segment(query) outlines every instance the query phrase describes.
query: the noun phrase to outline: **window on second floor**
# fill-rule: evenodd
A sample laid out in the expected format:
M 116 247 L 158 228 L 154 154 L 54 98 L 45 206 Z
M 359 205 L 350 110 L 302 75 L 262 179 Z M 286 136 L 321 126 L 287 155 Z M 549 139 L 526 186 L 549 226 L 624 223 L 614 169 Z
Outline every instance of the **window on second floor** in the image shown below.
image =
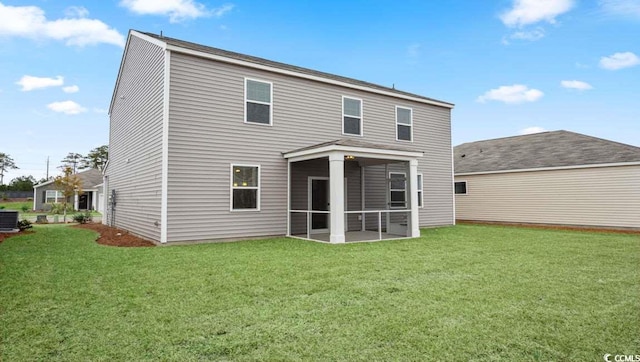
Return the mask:
M 396 139 L 404 141 L 412 141 L 412 109 L 396 106 Z
M 362 100 L 354 98 L 343 97 L 343 134 L 346 134 L 362 136 Z
M 245 79 L 245 123 L 253 123 L 271 125 L 272 123 L 272 84 L 269 82 L 260 81 L 251 79 Z

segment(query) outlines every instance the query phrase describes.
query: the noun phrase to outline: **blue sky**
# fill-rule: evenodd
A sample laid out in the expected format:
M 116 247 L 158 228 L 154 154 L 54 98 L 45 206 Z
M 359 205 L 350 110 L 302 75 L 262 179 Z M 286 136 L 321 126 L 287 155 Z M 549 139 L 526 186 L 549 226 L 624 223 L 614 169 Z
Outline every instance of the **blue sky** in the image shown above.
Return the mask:
M 538 131 L 563 129 L 640 146 L 640 0 L 621 0 L 369 1 L 296 1 L 118 0 L 90 1 L 42 0 L 20 1 L 0 0 L 0 152 L 9 153 L 20 168 L 5 174 L 5 183 L 20 175 L 45 176 L 47 156 L 51 161 L 50 174 L 57 174 L 60 162 L 68 152 L 86 153 L 93 148 L 108 143 L 108 108 L 128 30 L 133 28 L 230 50 L 389 86 L 457 104 L 452 113 L 453 144 Z

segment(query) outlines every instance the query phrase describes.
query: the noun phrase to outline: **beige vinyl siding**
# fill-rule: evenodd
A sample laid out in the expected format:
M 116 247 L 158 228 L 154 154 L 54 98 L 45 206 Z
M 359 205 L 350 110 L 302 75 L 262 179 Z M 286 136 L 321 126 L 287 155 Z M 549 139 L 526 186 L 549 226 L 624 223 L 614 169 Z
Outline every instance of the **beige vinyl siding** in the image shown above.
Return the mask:
M 363 99 L 363 137 L 353 137 L 369 142 L 403 147 L 425 152 L 425 157 L 420 159 L 419 171 L 425 174 L 425 208 L 420 210 L 422 226 L 452 224 L 451 161 L 449 109 L 444 108 L 287 76 L 213 61 L 173 52 L 171 58 L 171 85 L 169 115 L 168 241 L 229 238 L 284 234 L 286 230 L 287 196 L 287 163 L 281 153 L 323 142 L 349 137 L 342 134 L 342 95 Z M 257 212 L 230 212 L 229 167 L 230 163 L 260 164 L 261 168 L 261 210 Z M 273 126 L 244 124 L 244 77 L 273 82 Z M 414 110 L 414 143 L 395 141 L 395 105 L 409 106 Z
M 456 195 L 456 219 L 491 221 L 622 227 L 640 227 L 640 166 L 620 166 L 561 170 L 538 171 L 462 176 L 456 176 L 455 181 L 467 181 L 467 195 Z
M 111 190 L 116 189 L 117 199 L 115 218 L 115 226 L 155 241 L 160 241 L 160 224 L 162 141 L 164 51 L 158 46 L 132 36 L 128 46 L 121 70 L 119 82 L 115 91 L 114 103 L 110 116 L 110 132 L 109 165 L 107 172 L 109 190 L 105 193 L 110 196 Z

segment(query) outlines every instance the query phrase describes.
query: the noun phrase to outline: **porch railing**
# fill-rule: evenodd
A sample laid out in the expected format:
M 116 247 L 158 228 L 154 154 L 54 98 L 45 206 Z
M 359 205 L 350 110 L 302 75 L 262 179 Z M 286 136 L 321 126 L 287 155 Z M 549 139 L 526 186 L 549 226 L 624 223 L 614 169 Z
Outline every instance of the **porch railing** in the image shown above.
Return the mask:
M 404 213 L 408 215 L 411 211 L 406 209 L 388 209 L 384 210 L 360 210 L 344 211 L 344 215 L 361 214 L 361 231 L 366 231 L 366 214 L 376 214 L 377 218 L 377 224 L 378 240 L 382 240 L 383 229 L 382 226 L 382 218 L 383 214 L 386 216 L 395 213 Z M 312 214 L 330 214 L 330 211 L 312 210 L 289 210 L 290 213 L 299 213 L 306 214 L 306 235 L 307 239 L 311 239 Z M 387 230 L 387 234 L 389 234 L 390 221 L 388 220 L 386 224 Z M 348 222 L 345 221 L 345 234 L 348 229 Z M 407 224 L 406 217 L 403 222 L 406 227 Z M 404 236 L 408 233 L 408 229 L 407 229 Z M 291 224 L 290 224 L 290 231 L 292 226 Z M 290 234 L 294 234 L 291 231 Z

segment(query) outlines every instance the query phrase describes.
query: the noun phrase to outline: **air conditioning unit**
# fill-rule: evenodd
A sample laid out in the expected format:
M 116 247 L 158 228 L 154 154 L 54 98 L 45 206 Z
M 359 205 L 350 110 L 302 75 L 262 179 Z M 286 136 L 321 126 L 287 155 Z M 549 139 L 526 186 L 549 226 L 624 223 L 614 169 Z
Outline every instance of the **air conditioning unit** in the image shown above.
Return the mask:
M 18 211 L 0 210 L 0 231 L 14 231 L 17 229 L 18 217 Z

